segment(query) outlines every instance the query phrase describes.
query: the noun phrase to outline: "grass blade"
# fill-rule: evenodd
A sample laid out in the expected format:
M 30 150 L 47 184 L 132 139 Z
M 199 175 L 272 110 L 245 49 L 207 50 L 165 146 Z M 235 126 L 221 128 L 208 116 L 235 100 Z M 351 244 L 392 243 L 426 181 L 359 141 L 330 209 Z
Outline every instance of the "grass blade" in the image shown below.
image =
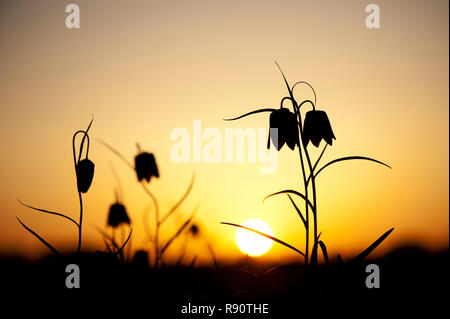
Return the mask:
M 283 190 L 269 195 L 264 198 L 263 201 L 263 203 L 266 199 L 275 195 L 286 193 L 291 193 L 296 195 L 300 197 L 310 206 L 314 213 L 315 211 L 315 209 L 311 202 L 310 202 L 306 196 L 296 191 L 292 190 Z
M 57 256 L 61 256 L 61 255 L 57 249 L 56 249 L 35 232 L 24 224 L 18 217 L 16 217 L 20 224 L 28 231 L 38 239 Z
M 119 248 L 119 247 L 113 237 L 109 235 L 101 229 L 99 227 L 95 227 L 98 232 L 104 237 L 104 240 L 109 240 L 111 244 L 114 248 L 118 250 Z
M 210 254 L 213 260 L 214 266 L 217 271 L 218 268 L 218 263 L 214 252 L 209 242 L 207 242 L 207 246 Z
M 315 242 L 312 249 L 311 253 L 310 262 L 311 266 L 313 266 L 317 265 L 317 242 Z
M 335 163 L 348 160 L 365 160 L 374 162 L 385 166 L 389 168 L 392 168 L 389 165 L 375 159 L 369 158 L 370 157 L 356 156 L 349 156 L 347 157 L 339 158 L 329 162 L 326 164 L 321 168 L 314 175 L 314 177 L 317 177 L 318 174 L 327 167 Z M 307 182 L 309 182 L 309 177 Z
M 16 200 L 22 205 L 31 209 L 49 214 L 56 215 L 67 219 L 72 222 L 78 227 L 79 227 L 78 223 L 73 219 L 61 213 L 49 211 L 47 210 L 41 209 L 28 205 L 24 203 L 19 199 Z
M 163 247 L 160 252 L 160 256 L 161 258 L 163 254 L 174 240 L 179 236 L 182 232 L 189 224 L 192 220 L 198 207 L 197 205 L 192 215 L 187 219 L 177 231 L 166 243 Z
M 222 119 L 225 121 L 232 121 L 243 118 L 244 117 L 254 114 L 265 112 L 271 112 L 277 110 L 273 108 L 261 108 L 263 109 L 258 109 L 247 113 L 237 117 L 228 119 Z
M 225 222 L 221 222 L 221 224 L 229 225 L 245 229 L 253 232 L 269 239 L 287 247 L 295 251 L 303 256 L 305 256 L 303 252 L 302 252 L 296 248 L 285 242 L 279 239 L 254 229 L 244 226 L 232 223 Z
M 97 139 L 97 141 L 108 149 L 113 153 L 119 157 L 123 162 L 133 170 L 135 169 L 133 164 L 130 163 L 121 153 L 105 142 L 101 140 Z
M 392 228 L 386 232 L 381 236 L 366 249 L 353 259 L 352 262 L 356 263 L 360 262 L 370 254 L 377 246 L 381 244 L 381 242 L 395 229 L 393 228 Z
M 292 204 L 296 210 L 297 212 L 304 224 L 305 228 L 308 228 L 307 222 L 305 218 L 303 216 L 300 210 L 295 203 L 289 194 L 286 195 L 289 197 L 289 198 Z
M 133 229 L 130 229 L 130 232 L 127 238 L 123 244 L 118 250 L 116 253 L 116 255 L 120 254 L 129 241 L 131 237 Z
M 319 241 L 318 243 L 320 248 L 321 248 L 324 259 L 327 265 L 329 264 L 329 259 L 326 246 L 323 241 Z
M 315 163 L 313 167 L 311 173 L 310 171 L 310 175 L 307 180 L 307 184 L 308 186 L 309 182 L 311 176 L 314 172 L 322 157 L 328 145 L 329 144 L 325 144 L 325 146 L 322 151 Z
M 284 73 L 278 63 L 275 61 L 276 66 L 277 66 L 281 73 L 287 87 L 289 93 L 292 99 L 293 99 L 292 92 L 292 91 L 284 74 Z
M 314 243 L 311 254 L 311 265 L 317 265 L 318 261 L 317 246 L 319 242 L 319 239 L 322 233 L 323 232 L 320 232 L 317 237 L 317 238 Z
M 191 270 L 194 266 L 198 257 L 198 255 L 195 255 L 189 266 L 189 267 Z
M 82 152 L 85 140 L 86 140 L 86 136 L 88 139 L 88 144 L 86 152 L 86 157 L 88 156 L 89 148 L 89 137 L 88 132 L 92 124 L 94 118 L 92 118 L 88 126 L 88 127 L 84 133 L 80 146 L 79 157 L 78 156 L 78 161 L 77 163 L 81 160 Z

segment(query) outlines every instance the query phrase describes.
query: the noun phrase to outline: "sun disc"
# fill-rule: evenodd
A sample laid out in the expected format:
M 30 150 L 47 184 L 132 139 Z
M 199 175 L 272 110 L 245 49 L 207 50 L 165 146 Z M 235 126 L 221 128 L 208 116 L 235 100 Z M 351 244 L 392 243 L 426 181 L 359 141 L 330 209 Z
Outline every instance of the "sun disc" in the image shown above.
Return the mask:
M 260 235 L 245 229 L 238 228 L 236 235 L 236 243 L 240 250 L 245 254 L 252 256 L 260 256 L 266 253 L 272 247 L 273 241 Z M 269 225 L 265 222 L 261 220 L 255 219 L 251 219 L 242 223 L 242 225 L 262 232 L 271 236 L 273 236 L 273 232 Z

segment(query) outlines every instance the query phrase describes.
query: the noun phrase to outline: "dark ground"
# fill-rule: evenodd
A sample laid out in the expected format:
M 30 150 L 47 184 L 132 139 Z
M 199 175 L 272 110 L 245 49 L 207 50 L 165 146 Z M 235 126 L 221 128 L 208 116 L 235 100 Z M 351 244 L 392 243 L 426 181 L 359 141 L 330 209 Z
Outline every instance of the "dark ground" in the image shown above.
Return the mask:
M 137 265 L 127 266 L 114 262 L 104 256 L 93 255 L 53 258 L 47 258 L 37 263 L 30 263 L 17 259 L 0 259 L 1 285 L 3 305 L 19 303 L 26 306 L 30 302 L 41 305 L 46 310 L 56 309 L 53 305 L 64 307 L 82 307 L 89 303 L 96 304 L 98 308 L 110 311 L 116 309 L 142 309 L 146 311 L 145 317 L 154 318 L 300 318 L 312 312 L 323 317 L 328 314 L 363 317 L 368 313 L 376 312 L 390 314 L 394 311 L 404 315 L 415 312 L 417 308 L 427 309 L 428 316 L 447 304 L 449 284 L 449 250 L 432 255 L 418 248 L 405 247 L 392 252 L 381 259 L 368 261 L 356 265 L 348 264 L 322 266 L 315 272 L 309 273 L 310 285 L 305 287 L 305 274 L 302 265 L 289 265 L 267 274 L 255 264 L 246 262 L 233 266 L 213 268 L 168 268 L 153 270 Z M 224 314 L 226 303 L 269 303 L 269 314 L 248 314 L 244 315 Z M 71 263 L 80 265 L 80 289 L 67 289 L 65 285 L 65 266 Z M 181 306 L 190 305 L 212 305 L 223 309 L 222 314 L 217 312 L 212 316 L 195 314 L 181 315 Z M 365 285 L 365 267 L 372 262 L 380 267 L 380 289 L 368 289 Z

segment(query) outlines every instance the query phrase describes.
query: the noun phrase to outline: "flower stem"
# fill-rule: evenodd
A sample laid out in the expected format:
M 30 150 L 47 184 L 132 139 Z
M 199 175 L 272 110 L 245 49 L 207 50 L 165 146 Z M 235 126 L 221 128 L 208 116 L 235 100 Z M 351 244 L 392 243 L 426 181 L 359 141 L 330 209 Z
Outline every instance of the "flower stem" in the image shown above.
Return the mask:
M 310 178 L 312 191 L 313 201 L 313 207 L 312 211 L 313 215 L 314 231 L 314 246 L 312 247 L 317 247 L 317 234 L 318 230 L 317 219 L 317 203 L 315 182 L 315 178 L 313 172 L 313 168 L 307 147 L 303 142 L 302 137 L 303 133 L 301 117 L 300 108 L 304 103 L 308 102 L 312 104 L 314 109 L 314 104 L 310 100 L 306 100 L 301 103 L 296 109 L 298 118 L 299 120 L 300 138 L 307 162 L 310 174 Z M 305 196 L 308 197 L 308 188 L 309 180 L 310 179 L 306 180 L 304 167 L 302 165 L 303 169 L 303 173 L 305 185 Z M 317 261 L 317 249 L 313 250 L 315 252 L 315 256 L 311 256 L 313 262 L 316 263 Z
M 81 249 L 82 228 L 83 210 L 83 204 L 81 192 L 78 192 L 79 197 L 80 211 L 78 227 L 78 243 L 77 254 L 79 254 Z
M 154 236 L 155 252 L 155 268 L 158 268 L 160 256 L 159 245 L 159 234 L 160 226 L 159 207 L 158 202 L 156 198 L 153 194 L 146 186 L 142 181 L 142 186 L 144 190 L 151 198 L 154 203 L 155 207 L 155 232 Z

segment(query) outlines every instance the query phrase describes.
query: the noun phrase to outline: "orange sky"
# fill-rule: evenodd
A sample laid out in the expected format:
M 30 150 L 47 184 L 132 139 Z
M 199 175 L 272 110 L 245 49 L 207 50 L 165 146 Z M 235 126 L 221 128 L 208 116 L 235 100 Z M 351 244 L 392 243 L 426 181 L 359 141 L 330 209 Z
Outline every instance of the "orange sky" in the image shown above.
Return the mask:
M 38 256 L 47 249 L 20 227 L 16 215 L 57 246 L 75 245 L 77 236 L 74 228 L 53 216 L 37 214 L 17 204 L 17 197 L 33 205 L 77 216 L 77 200 L 71 151 L 71 138 L 74 131 L 85 128 L 93 114 L 91 157 L 96 164 L 94 183 L 85 199 L 84 240 L 101 249 L 101 238 L 95 227 L 105 227 L 107 207 L 114 201 L 114 180 L 110 166 L 114 166 L 123 184 L 126 204 L 135 223 L 135 247 L 143 247 L 142 212 L 149 201 L 129 169 L 94 139 L 106 140 L 131 160 L 136 153 L 136 142 L 157 156 L 161 178 L 149 184 L 163 207 L 168 207 L 183 193 L 193 172 L 197 174 L 194 189 L 180 213 L 186 215 L 199 203 L 200 207 L 196 218 L 220 258 L 239 256 L 239 250 L 234 244 L 235 229 L 218 224 L 223 221 L 240 223 L 249 218 L 260 218 L 271 225 L 275 235 L 303 249 L 304 233 L 300 222 L 285 196 L 261 202 L 267 194 L 286 188 L 302 189 L 297 153 L 284 148 L 279 156 L 280 168 L 276 175 L 260 175 L 258 164 L 174 164 L 168 155 L 174 142 L 168 137 L 174 128 L 182 127 L 192 131 L 193 120 L 201 120 L 203 127 L 216 127 L 223 133 L 227 127 L 256 128 L 269 126 L 267 113 L 235 122 L 223 122 L 223 118 L 239 115 L 260 106 L 277 107 L 286 90 L 273 60 L 281 64 L 290 82 L 306 80 L 315 87 L 318 97 L 318 107 L 328 112 L 337 140 L 324 156 L 324 161 L 347 155 L 372 156 L 391 165 L 391 170 L 369 163 L 360 162 L 337 164 L 318 178 L 319 228 L 331 254 L 351 255 L 364 248 L 390 227 L 396 228 L 379 252 L 411 240 L 431 248 L 448 247 L 449 207 L 448 1 L 377 1 L 381 11 L 381 29 L 369 30 L 364 25 L 366 1 L 163 1 L 75 1 L 81 9 L 81 29 L 71 31 L 65 27 L 65 4 L 60 1 L 34 1 L 2 1 L 0 8 L 0 141 L 3 154 L 0 169 L 0 251 L 23 256 Z M 293 257 L 292 252 L 275 244 L 266 257 Z M 311 99 L 310 90 L 300 89 L 295 94 Z M 199 242 L 192 244 L 191 255 L 205 247 Z

